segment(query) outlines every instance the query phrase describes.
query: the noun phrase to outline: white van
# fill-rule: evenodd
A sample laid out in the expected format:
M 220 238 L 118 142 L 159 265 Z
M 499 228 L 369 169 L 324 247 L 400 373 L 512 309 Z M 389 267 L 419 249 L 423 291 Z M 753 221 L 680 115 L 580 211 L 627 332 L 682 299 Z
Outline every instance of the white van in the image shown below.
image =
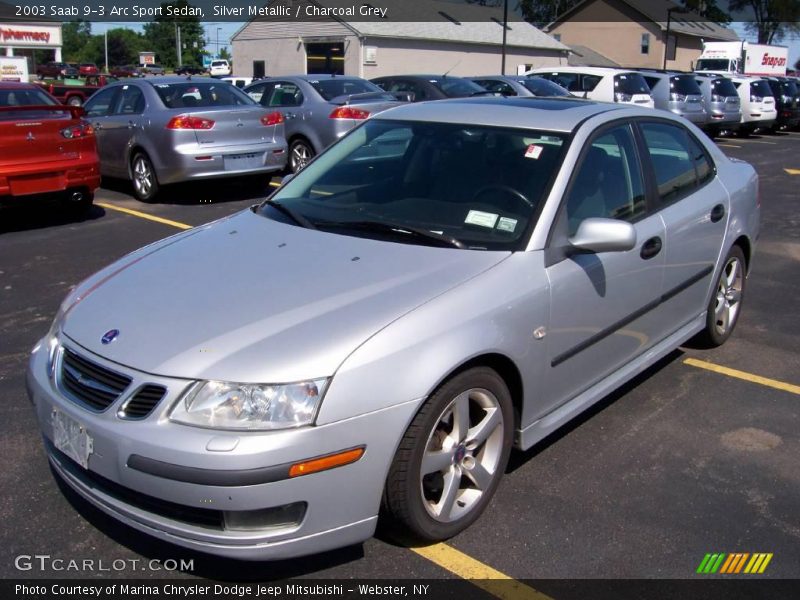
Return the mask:
M 740 100 L 742 114 L 740 127 L 738 131 L 742 134 L 751 133 L 759 128 L 771 128 L 777 118 L 777 106 L 772 90 L 766 81 L 757 77 L 738 76 L 731 78 L 736 87 Z
M 648 85 L 640 73 L 623 69 L 596 67 L 577 67 L 559 66 L 546 68 L 537 68 L 527 72 L 526 75 L 534 75 L 548 79 L 564 87 L 575 96 L 599 101 L 610 102 L 627 103 L 645 107 L 654 108 L 654 102 Z

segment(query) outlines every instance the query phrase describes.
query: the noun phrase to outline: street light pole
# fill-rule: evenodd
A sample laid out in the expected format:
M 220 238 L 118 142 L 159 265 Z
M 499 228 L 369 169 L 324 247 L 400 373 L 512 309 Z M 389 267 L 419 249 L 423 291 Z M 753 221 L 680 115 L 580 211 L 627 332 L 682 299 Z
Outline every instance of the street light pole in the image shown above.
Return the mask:
M 503 27 L 502 50 L 501 71 L 501 75 L 505 75 L 506 65 L 507 32 L 508 24 L 508 0 L 504 0 L 504 8 Z
M 671 23 L 671 19 L 672 13 L 684 14 L 690 11 L 682 7 L 678 6 L 674 6 L 667 9 L 667 13 L 668 17 L 667 21 L 665 39 L 663 60 L 663 64 L 662 69 L 666 70 L 667 59 L 669 47 L 669 36 Z M 676 41 L 676 47 L 677 45 L 677 39 Z M 677 53 L 677 47 L 676 50 Z
M 216 31 L 216 38 L 217 36 L 216 43 L 216 58 L 219 59 L 220 50 L 219 43 L 219 33 L 222 28 L 217 26 Z

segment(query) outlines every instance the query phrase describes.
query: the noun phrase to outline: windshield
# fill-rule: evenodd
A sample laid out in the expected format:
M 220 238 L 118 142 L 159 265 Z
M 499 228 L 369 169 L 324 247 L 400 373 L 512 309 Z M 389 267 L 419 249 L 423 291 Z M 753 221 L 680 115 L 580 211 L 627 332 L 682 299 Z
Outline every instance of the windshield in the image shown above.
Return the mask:
M 517 80 L 536 96 L 548 96 L 555 97 L 572 96 L 569 92 L 558 84 L 541 77 L 525 77 Z
M 245 105 L 250 106 L 257 104 L 249 96 L 228 82 L 182 82 L 171 84 L 154 84 L 157 93 L 167 108 L 201 107 L 212 107 Z
M 727 97 L 738 96 L 738 93 L 734 84 L 730 79 L 717 79 L 712 82 L 712 89 L 713 93 L 719 96 Z
M 699 59 L 696 66 L 696 71 L 729 71 L 730 59 Z
M 751 94 L 760 96 L 765 97 L 773 96 L 772 90 L 767 82 L 763 80 L 760 80 L 755 82 L 751 82 L 750 86 Z
M 556 133 L 455 124 L 394 121 L 371 119 L 334 145 L 277 192 L 270 200 L 258 209 L 262 215 L 289 223 L 298 222 L 330 232 L 404 243 L 453 246 L 481 250 L 514 250 L 522 248 L 562 159 L 566 136 Z M 456 243 L 441 244 L 442 238 Z
M 366 80 L 345 78 L 333 78 L 324 80 L 312 80 L 308 83 L 322 96 L 324 100 L 329 101 L 342 96 L 349 96 L 360 94 L 376 93 L 388 100 L 394 100 L 394 97 L 388 94 L 376 85 Z
M 451 77 L 429 78 L 428 80 L 442 91 L 447 97 L 468 97 L 473 95 L 488 92 L 483 87 L 469 80 Z
M 642 75 L 638 73 L 625 73 L 625 74 L 614 75 L 614 80 L 615 92 L 632 95 L 637 94 L 650 94 L 650 88 Z
M 672 92 L 685 95 L 700 95 L 703 93 L 693 75 L 678 75 L 670 78 L 670 87 Z

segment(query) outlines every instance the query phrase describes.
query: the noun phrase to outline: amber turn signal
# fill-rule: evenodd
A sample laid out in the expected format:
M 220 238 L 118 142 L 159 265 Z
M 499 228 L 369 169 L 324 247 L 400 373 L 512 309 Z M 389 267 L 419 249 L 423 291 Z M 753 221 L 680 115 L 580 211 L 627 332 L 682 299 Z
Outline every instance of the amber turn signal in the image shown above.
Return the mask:
M 362 447 L 354 448 L 308 460 L 298 463 L 292 465 L 289 470 L 289 477 L 295 477 L 331 469 L 358 461 L 363 455 L 366 447 Z

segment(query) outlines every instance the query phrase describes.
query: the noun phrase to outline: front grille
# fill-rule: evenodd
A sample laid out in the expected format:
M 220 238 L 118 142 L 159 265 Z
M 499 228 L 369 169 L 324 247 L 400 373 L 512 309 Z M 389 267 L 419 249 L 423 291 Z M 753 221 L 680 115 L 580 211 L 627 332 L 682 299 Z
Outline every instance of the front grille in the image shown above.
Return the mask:
M 222 511 L 211 509 L 200 508 L 183 505 L 146 495 L 109 480 L 94 472 L 82 468 L 70 458 L 56 448 L 49 440 L 45 439 L 48 452 L 56 457 L 61 467 L 83 483 L 87 487 L 101 492 L 135 508 L 172 520 L 210 529 L 223 530 L 223 516 Z
M 112 371 L 83 358 L 68 348 L 64 348 L 61 364 L 60 383 L 62 389 L 70 399 L 82 404 L 88 408 L 97 411 L 105 410 L 116 400 L 130 383 L 131 378 Z
M 130 419 L 142 419 L 148 416 L 164 396 L 166 392 L 166 388 L 162 386 L 153 384 L 148 384 L 138 390 L 131 399 L 126 402 L 120 412 L 120 416 Z

